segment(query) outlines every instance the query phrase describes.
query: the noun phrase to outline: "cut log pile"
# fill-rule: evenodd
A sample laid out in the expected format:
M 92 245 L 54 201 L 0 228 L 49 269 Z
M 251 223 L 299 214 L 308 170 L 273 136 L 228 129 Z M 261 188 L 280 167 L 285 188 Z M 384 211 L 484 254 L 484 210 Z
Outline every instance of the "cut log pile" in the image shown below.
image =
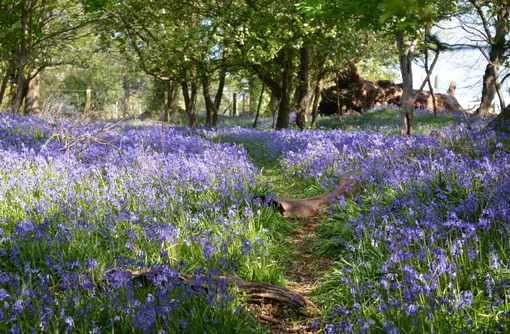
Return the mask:
M 375 106 L 388 105 L 400 105 L 403 92 L 402 85 L 388 80 L 379 80 L 375 82 L 363 79 L 354 65 L 350 64 L 344 71 L 340 73 L 340 77 L 334 86 L 329 87 L 321 92 L 322 99 L 319 105 L 319 114 L 324 115 L 331 115 L 338 114 L 339 109 L 343 113 L 352 110 L 360 113 Z M 437 105 L 439 111 L 463 112 L 464 110 L 457 100 L 454 96 L 455 93 L 456 83 L 452 81 L 448 90 L 445 94 L 435 94 Z M 428 91 L 423 91 L 416 97 L 415 107 L 427 109 L 432 112 L 433 108 L 432 94 Z

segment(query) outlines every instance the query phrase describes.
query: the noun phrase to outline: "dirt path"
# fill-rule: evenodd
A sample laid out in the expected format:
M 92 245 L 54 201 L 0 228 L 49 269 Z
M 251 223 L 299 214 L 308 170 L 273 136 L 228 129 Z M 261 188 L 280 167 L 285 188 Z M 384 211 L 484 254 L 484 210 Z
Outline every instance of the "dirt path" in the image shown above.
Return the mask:
M 287 281 L 287 285 L 289 289 L 306 297 L 310 298 L 320 279 L 324 274 L 332 265 L 333 261 L 327 258 L 321 257 L 314 252 L 315 232 L 320 224 L 317 220 L 307 220 L 295 221 L 299 225 L 292 235 L 292 239 L 290 244 L 292 248 L 292 255 L 287 263 L 281 264 L 285 266 L 285 273 L 284 277 Z M 312 323 L 313 317 L 296 314 L 295 311 L 272 305 L 263 305 L 257 312 L 265 317 L 264 321 L 270 328 L 272 333 L 278 334 L 282 333 L 299 333 L 301 334 L 317 332 Z

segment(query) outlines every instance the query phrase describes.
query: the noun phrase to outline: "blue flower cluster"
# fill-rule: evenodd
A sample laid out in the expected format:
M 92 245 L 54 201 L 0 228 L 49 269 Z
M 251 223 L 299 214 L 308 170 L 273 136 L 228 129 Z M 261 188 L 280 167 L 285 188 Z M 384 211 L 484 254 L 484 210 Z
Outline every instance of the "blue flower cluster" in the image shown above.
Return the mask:
M 340 259 L 321 290 L 327 292 L 332 311 L 330 317 L 322 323 L 326 332 L 404 332 L 505 332 L 510 330 L 510 244 L 510 155 L 503 147 L 496 133 L 485 129 L 484 119 L 467 126 L 459 116 L 454 125 L 438 130 L 432 135 L 418 135 L 410 138 L 388 135 L 387 131 L 344 132 L 339 130 L 302 132 L 296 131 L 261 132 L 239 128 L 224 130 L 225 134 L 236 141 L 250 144 L 256 141 L 259 150 L 280 161 L 284 171 L 306 180 L 314 180 L 324 190 L 333 186 L 339 175 L 354 170 L 362 172 L 366 181 L 365 190 L 353 199 L 337 198 L 325 224 L 329 234 L 339 231 L 331 240 L 331 247 Z
M 200 332 L 222 331 L 220 326 L 235 327 L 236 322 L 254 322 L 246 312 L 242 317 L 225 284 L 214 282 L 210 277 L 220 274 L 248 275 L 266 251 L 268 234 L 256 221 L 256 211 L 263 208 L 253 202 L 258 187 L 266 187 L 255 180 L 258 174 L 243 148 L 229 143 L 214 143 L 185 128 L 124 125 L 103 132 L 104 124 L 57 122 L 0 114 L 0 332 L 61 332 L 84 331 L 154 332 L 158 330 Z M 179 280 L 178 271 L 193 274 L 194 280 L 192 286 Z M 136 271 L 150 269 L 150 273 L 137 280 Z
M 314 132 L 305 145 L 301 136 L 298 149 L 288 150 L 281 158 L 289 171 L 305 178 L 317 179 L 323 188 L 330 187 L 338 175 L 353 170 L 360 170 L 366 178 L 366 190 L 351 200 L 341 198 L 330 212 L 329 227 L 334 230 L 341 225 L 345 231 L 334 239 L 342 259 L 331 279 L 330 285 L 337 285 L 331 320 L 326 321 L 327 332 L 367 332 L 378 329 L 390 333 L 406 332 L 485 331 L 489 332 L 510 330 L 510 291 L 509 287 L 510 269 L 510 154 L 504 151 L 494 132 L 487 131 L 475 125 L 475 131 L 461 125 L 442 130 L 442 136 L 417 136 L 410 138 L 361 133 L 345 133 L 340 131 Z

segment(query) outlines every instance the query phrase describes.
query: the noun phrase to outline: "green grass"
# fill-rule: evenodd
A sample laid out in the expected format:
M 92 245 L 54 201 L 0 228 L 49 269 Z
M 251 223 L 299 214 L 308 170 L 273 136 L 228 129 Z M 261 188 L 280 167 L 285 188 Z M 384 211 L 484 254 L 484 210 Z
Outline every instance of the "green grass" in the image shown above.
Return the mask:
M 389 135 L 398 135 L 400 132 L 400 113 L 399 109 L 385 108 L 384 109 L 370 110 L 360 115 L 356 114 L 345 116 L 342 119 L 346 131 L 359 131 L 380 132 Z M 456 115 L 445 113 L 439 113 L 436 118 L 432 113 L 429 114 L 422 112 L 415 114 L 414 134 L 428 134 L 432 131 L 460 123 L 464 118 Z M 336 117 L 320 117 L 317 122 L 317 128 L 326 130 L 341 129 L 341 125 L 340 120 Z

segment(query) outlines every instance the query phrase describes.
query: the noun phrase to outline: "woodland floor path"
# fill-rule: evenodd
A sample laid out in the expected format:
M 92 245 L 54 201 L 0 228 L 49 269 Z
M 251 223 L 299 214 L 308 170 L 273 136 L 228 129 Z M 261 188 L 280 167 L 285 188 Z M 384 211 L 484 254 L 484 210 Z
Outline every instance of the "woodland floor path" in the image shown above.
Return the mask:
M 285 218 L 290 220 L 295 227 L 288 240 L 288 245 L 289 249 L 288 256 L 282 257 L 282 261 L 280 264 L 284 269 L 284 276 L 287 287 L 294 292 L 313 300 L 313 295 L 316 288 L 321 282 L 321 278 L 326 274 L 333 264 L 333 260 L 325 256 L 320 255 L 316 250 L 315 244 L 317 243 L 316 231 L 320 226 L 321 220 L 320 216 L 315 218 Z M 273 305 L 270 306 L 264 305 L 255 311 L 267 318 L 264 322 L 268 325 L 272 333 L 317 333 L 317 331 L 312 325 L 313 317 L 307 317 L 298 315 L 293 311 Z M 269 182 L 277 193 L 282 183 L 277 181 L 271 180 L 271 175 L 268 175 Z M 281 190 L 288 195 L 292 194 L 292 190 L 285 189 Z
M 332 265 L 333 261 L 326 257 L 322 257 L 314 251 L 314 245 L 316 241 L 315 231 L 319 227 L 320 222 L 314 219 L 303 220 L 297 222 L 298 225 L 292 235 L 289 244 L 291 251 L 290 255 L 282 265 L 284 269 L 287 287 L 294 292 L 313 300 L 313 294 L 316 287 L 321 282 L 321 278 L 329 269 Z M 264 322 L 269 326 L 272 333 L 317 333 L 316 329 L 312 325 L 313 317 L 307 317 L 298 315 L 293 311 L 272 305 L 270 306 L 263 305 L 256 311 L 263 314 L 268 319 Z

